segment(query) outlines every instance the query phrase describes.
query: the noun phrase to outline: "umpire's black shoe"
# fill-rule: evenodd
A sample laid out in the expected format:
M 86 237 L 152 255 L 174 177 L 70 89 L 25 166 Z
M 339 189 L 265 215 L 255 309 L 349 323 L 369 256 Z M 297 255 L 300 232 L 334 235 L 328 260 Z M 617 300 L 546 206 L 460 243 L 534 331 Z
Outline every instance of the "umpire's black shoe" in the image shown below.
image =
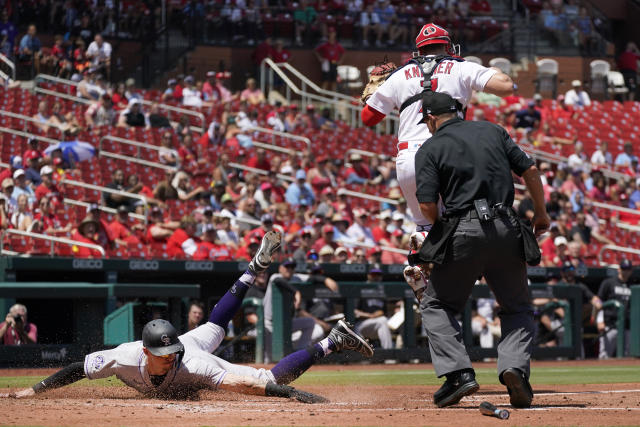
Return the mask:
M 510 398 L 511 405 L 516 408 L 530 408 L 533 397 L 533 392 L 530 384 L 524 373 L 520 369 L 514 368 L 509 368 L 502 372 L 502 381 L 507 387 Z
M 439 407 L 444 407 L 453 405 L 459 402 L 464 397 L 472 394 L 479 390 L 479 385 L 475 379 L 475 373 L 473 369 L 463 369 L 465 370 L 456 371 L 446 375 L 446 381 L 440 389 L 434 393 L 434 403 Z

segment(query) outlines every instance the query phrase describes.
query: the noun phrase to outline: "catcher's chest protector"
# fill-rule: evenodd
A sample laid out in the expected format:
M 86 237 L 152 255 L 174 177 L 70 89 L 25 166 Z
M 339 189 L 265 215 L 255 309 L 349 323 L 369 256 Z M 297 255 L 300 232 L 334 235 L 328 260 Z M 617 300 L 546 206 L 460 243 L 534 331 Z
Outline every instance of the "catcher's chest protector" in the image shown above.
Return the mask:
M 447 55 L 439 55 L 435 56 L 417 56 L 408 61 L 405 66 L 411 63 L 419 65 L 423 76 L 422 87 L 423 87 L 423 91 L 410 97 L 402 103 L 399 110 L 399 114 L 410 105 L 421 100 L 424 92 L 432 90 L 431 85 L 431 77 L 434 71 L 441 62 L 445 60 L 451 60 L 461 62 L 465 61 L 462 59 Z M 460 103 L 459 109 L 461 112 L 462 106 Z M 402 66 L 395 71 L 402 69 Z

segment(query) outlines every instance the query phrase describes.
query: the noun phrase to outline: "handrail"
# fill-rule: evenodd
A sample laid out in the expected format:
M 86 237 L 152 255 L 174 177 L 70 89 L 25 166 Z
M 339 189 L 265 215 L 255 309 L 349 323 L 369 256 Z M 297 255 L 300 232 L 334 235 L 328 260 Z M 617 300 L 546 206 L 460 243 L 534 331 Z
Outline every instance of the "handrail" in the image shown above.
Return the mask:
M 0 54 L 0 61 L 5 63 L 11 70 L 11 77 L 15 82 L 16 76 L 16 67 L 13 61 L 9 60 L 7 57 L 2 54 Z
M 280 152 L 290 154 L 295 154 L 296 150 L 284 148 L 282 147 L 257 141 L 252 141 L 252 143 L 255 147 L 262 148 L 267 150 Z
M 344 162 L 347 163 L 351 153 L 361 154 L 362 155 L 370 157 L 377 157 L 381 159 L 391 158 L 391 160 L 395 162 L 396 158 L 395 156 L 390 156 L 383 154 L 378 153 L 359 149 L 353 148 L 349 149 L 345 152 Z
M 138 147 L 137 155 L 140 156 L 140 147 L 154 150 L 159 151 L 163 148 L 162 147 L 133 140 L 119 137 L 110 135 L 106 135 L 99 139 L 99 151 L 102 151 L 102 145 L 104 140 L 110 140 L 126 144 L 132 145 Z
M 101 253 L 102 257 L 105 257 L 105 249 L 98 245 L 86 243 L 70 239 L 60 237 L 56 237 L 38 233 L 27 232 L 13 229 L 5 229 L 2 234 L 2 240 L 3 242 L 6 234 L 14 234 L 33 238 L 37 238 L 45 240 L 51 241 L 51 256 L 54 257 L 54 243 L 56 242 L 65 244 L 85 247 L 96 250 Z M 3 252 L 2 245 L 0 245 L 0 255 Z
M 89 207 L 92 203 L 83 202 L 75 199 L 63 198 L 63 203 L 72 205 L 76 206 Z M 110 214 L 117 214 L 117 210 L 115 209 L 104 206 L 98 206 L 98 210 L 106 212 Z M 130 212 L 128 214 L 129 217 L 141 220 L 146 222 L 148 217 Z
M 356 98 L 339 92 L 331 91 L 322 88 L 317 85 L 311 80 L 306 76 L 290 64 L 286 62 L 282 63 L 276 63 L 277 66 L 282 67 L 286 69 L 303 82 L 317 92 L 328 96 L 334 98 L 339 98 L 349 102 L 356 100 Z
M 153 167 L 166 170 L 175 171 L 178 169 L 173 166 L 164 165 L 160 163 L 145 160 L 134 157 L 119 154 L 110 152 L 103 151 L 99 151 L 98 156 L 102 156 L 136 163 L 151 167 Z
M 257 126 L 253 126 L 245 130 L 249 131 L 253 131 L 270 134 L 274 137 L 277 136 L 283 137 L 285 138 L 303 142 L 307 145 L 307 149 L 311 149 L 311 141 L 309 138 L 297 135 L 294 135 L 290 133 L 277 131 L 272 129 Z
M 627 230 L 635 232 L 640 232 L 640 226 L 636 226 L 624 223 L 625 222 L 616 222 L 615 225 L 616 227 Z M 600 220 L 602 221 L 606 223 L 606 221 L 604 220 Z
M 5 73 L 1 70 L 0 71 L 0 79 L 7 83 L 5 83 L 5 87 L 9 85 L 10 84 L 12 79 Z
M 120 190 L 114 190 L 106 187 L 95 185 L 73 180 L 66 179 L 62 179 L 60 184 L 65 184 L 73 186 L 76 186 L 92 190 L 115 194 L 132 198 L 140 200 L 147 204 L 146 197 L 138 194 Z
M 640 210 L 636 210 L 619 206 L 615 205 L 592 201 L 591 204 L 594 206 L 603 208 L 611 210 L 614 210 L 627 213 L 636 215 L 640 215 Z
M 255 220 L 247 218 L 240 218 L 236 216 L 232 218 L 226 215 L 221 214 L 217 212 L 213 212 L 213 216 L 220 218 L 228 218 L 235 221 L 242 222 L 254 225 L 259 225 L 263 224 L 258 220 Z
M 397 205 L 398 201 L 394 199 L 387 198 L 354 191 L 340 188 L 340 193 L 346 194 L 350 196 L 366 199 L 376 201 L 383 203 L 387 203 L 393 205 Z
M 33 118 L 33 117 L 12 112 L 4 110 L 0 110 L 0 114 L 6 115 L 6 116 L 32 122 L 39 123 L 40 123 L 38 120 Z M 60 126 L 53 123 L 46 123 L 46 126 L 55 128 L 61 131 L 65 130 Z M 26 128 L 26 123 L 25 126 Z
M 602 261 L 602 255 L 605 250 L 609 250 L 640 255 L 640 250 L 616 245 L 604 245 L 604 246 L 600 248 L 598 255 L 598 260 L 600 265 L 608 265 Z
M 35 87 L 33 92 L 40 93 L 46 95 L 63 98 L 74 102 L 88 105 L 92 103 L 93 101 L 89 99 L 80 97 L 73 95 L 68 94 L 50 90 L 37 87 Z
M 265 170 L 251 167 L 233 162 L 229 162 L 228 165 L 234 168 L 262 175 L 268 175 L 269 172 Z M 288 175 L 280 174 L 276 174 L 277 178 L 288 181 L 296 181 L 292 176 Z
M 75 86 L 79 86 L 79 83 L 73 81 L 44 74 L 38 74 L 34 80 L 36 86 L 33 91 L 54 96 L 58 96 L 78 102 L 86 103 L 91 103 L 91 100 L 87 100 L 75 96 L 40 88 L 37 87 L 39 81 L 43 80 L 47 80 L 58 83 Z M 202 132 L 206 132 L 207 128 L 206 122 L 206 118 L 203 113 L 183 108 L 172 106 L 167 104 L 157 103 L 158 107 L 165 110 L 172 111 L 188 115 L 194 116 L 202 122 L 202 127 L 200 128 Z M 142 99 L 140 100 L 143 105 L 150 106 L 154 104 L 155 102 Z
M 61 141 L 50 138 L 34 134 L 27 132 L 16 130 L 4 127 L 0 127 L 0 132 L 4 132 L 17 135 L 23 137 L 27 138 L 31 138 L 41 140 L 50 144 L 57 144 Z

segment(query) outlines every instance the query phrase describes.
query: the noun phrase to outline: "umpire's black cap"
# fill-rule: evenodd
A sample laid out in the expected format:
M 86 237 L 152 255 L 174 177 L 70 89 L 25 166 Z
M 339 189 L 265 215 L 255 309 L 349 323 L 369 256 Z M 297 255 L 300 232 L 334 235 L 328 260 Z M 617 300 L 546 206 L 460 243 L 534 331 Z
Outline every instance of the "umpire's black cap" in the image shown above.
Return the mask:
M 423 92 L 422 101 L 422 108 L 423 118 L 419 123 L 425 122 L 426 116 L 429 115 L 437 115 L 456 112 L 459 108 L 459 102 L 446 93 L 430 91 Z
M 149 321 L 143 328 L 142 335 L 143 346 L 152 354 L 156 356 L 162 356 L 174 353 L 183 352 L 184 348 L 178 337 L 178 332 L 170 322 L 160 319 Z

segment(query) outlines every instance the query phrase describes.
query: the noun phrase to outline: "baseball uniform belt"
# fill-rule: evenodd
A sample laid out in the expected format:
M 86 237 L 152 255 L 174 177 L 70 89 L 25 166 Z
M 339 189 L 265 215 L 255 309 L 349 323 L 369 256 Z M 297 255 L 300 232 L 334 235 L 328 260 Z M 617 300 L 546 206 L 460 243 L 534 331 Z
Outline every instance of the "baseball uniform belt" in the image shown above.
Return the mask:
M 410 142 L 402 141 L 404 142 L 399 142 L 397 145 L 398 152 L 402 151 L 403 150 L 408 149 L 411 144 L 412 147 L 419 148 L 422 144 L 422 142 Z

